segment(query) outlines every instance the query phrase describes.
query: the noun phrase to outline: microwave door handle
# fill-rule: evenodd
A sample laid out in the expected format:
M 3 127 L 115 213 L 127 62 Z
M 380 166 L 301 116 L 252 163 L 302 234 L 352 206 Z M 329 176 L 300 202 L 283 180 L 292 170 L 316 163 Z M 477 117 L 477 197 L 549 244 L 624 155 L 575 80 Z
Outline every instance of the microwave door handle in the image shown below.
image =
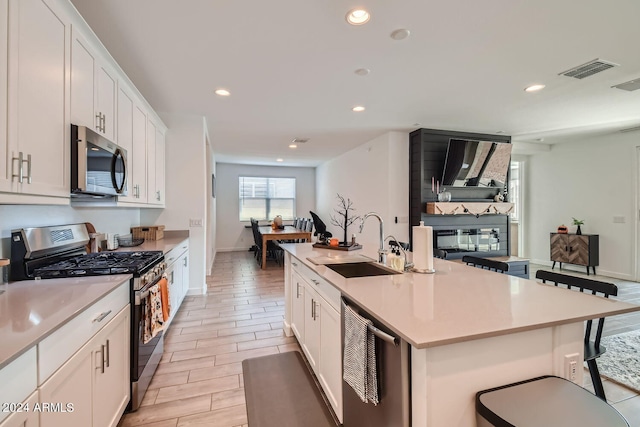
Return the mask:
M 126 175 L 127 171 L 126 166 L 126 161 L 120 149 L 116 149 L 116 150 L 112 159 L 111 176 L 113 185 L 115 189 L 117 194 L 122 194 L 126 184 Z M 118 183 L 116 179 L 116 165 L 120 157 L 122 160 L 123 178 L 121 183 Z

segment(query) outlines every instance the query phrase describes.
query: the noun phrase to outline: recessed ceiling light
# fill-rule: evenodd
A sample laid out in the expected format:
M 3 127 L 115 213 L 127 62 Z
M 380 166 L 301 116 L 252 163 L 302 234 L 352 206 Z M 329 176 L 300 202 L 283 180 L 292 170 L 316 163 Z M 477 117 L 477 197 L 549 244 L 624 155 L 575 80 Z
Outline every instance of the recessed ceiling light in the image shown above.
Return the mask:
M 360 68 L 356 70 L 355 69 L 354 73 L 359 76 L 365 76 L 369 74 L 370 72 L 370 70 L 366 68 Z
M 215 89 L 215 94 L 219 95 L 220 96 L 230 96 L 230 92 L 228 90 L 224 89 L 217 89 L 216 91 Z
M 283 162 L 283 159 L 281 158 L 277 158 L 276 161 L 279 162 Z
M 347 22 L 352 25 L 361 25 L 367 23 L 370 19 L 370 14 L 366 10 L 357 8 L 358 9 L 353 9 L 347 13 L 346 18 Z
M 397 29 L 390 34 L 390 37 L 394 40 L 402 40 L 406 38 L 410 35 L 410 31 L 406 29 Z
M 536 141 L 539 142 L 543 142 L 544 140 L 544 138 L 537 138 Z
M 293 149 L 297 148 L 297 144 L 293 144 L 293 143 L 289 145 L 289 148 Z
M 497 133 L 495 134 L 502 134 L 506 132 L 503 130 L 499 130 L 495 132 Z
M 530 86 L 529 86 L 524 89 L 527 92 L 533 92 L 541 90 L 546 87 L 545 86 L 544 84 L 535 84 Z
M 365 110 L 365 107 L 363 106 L 356 106 L 352 108 L 352 111 L 357 112 L 361 112 Z

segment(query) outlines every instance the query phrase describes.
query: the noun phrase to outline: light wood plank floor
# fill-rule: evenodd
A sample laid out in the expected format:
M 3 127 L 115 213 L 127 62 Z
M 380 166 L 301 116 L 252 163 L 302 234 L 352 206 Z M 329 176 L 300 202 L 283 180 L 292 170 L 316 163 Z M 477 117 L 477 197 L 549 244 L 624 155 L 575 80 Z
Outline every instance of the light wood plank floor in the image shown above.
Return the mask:
M 120 426 L 171 427 L 199 425 L 217 427 L 246 427 L 247 423 L 242 374 L 241 361 L 246 358 L 300 349 L 294 338 L 285 337 L 282 328 L 284 312 L 284 290 L 283 269 L 270 260 L 266 270 L 261 270 L 250 252 L 217 253 L 212 276 L 207 277 L 208 295 L 186 297 L 165 339 L 165 351 L 162 361 L 139 410 L 122 418 Z M 603 381 L 609 402 L 624 415 L 632 426 L 640 424 L 640 394 L 609 381 Z M 609 335 L 640 328 L 640 315 L 636 313 L 607 319 L 605 333 Z M 596 276 L 600 280 L 612 281 L 620 287 L 619 299 L 640 304 L 640 284 Z M 585 387 L 592 390 L 588 374 L 585 370 Z M 535 278 L 535 271 L 539 266 L 532 265 L 531 277 Z M 562 270 L 567 273 L 587 276 L 584 273 Z
M 171 427 L 194 426 L 228 427 L 247 426 L 247 421 L 241 363 L 246 358 L 300 349 L 294 337 L 286 337 L 283 332 L 284 304 L 284 283 L 283 268 L 270 261 L 266 270 L 260 269 L 251 252 L 217 253 L 212 276 L 207 276 L 208 294 L 204 296 L 186 296 L 166 336 L 163 359 L 144 398 L 139 410 L 123 417 L 119 426 Z

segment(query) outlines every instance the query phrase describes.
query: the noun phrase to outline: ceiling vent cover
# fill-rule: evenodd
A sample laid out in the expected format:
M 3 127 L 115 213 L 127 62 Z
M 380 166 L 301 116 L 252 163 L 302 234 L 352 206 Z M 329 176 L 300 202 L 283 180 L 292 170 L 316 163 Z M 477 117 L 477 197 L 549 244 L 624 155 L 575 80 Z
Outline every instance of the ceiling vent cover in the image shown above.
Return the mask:
M 619 65 L 611 62 L 598 59 L 596 59 L 589 62 L 560 73 L 559 75 L 563 75 L 569 77 L 573 77 L 579 79 L 583 79 L 613 67 L 618 66 Z
M 619 132 L 622 133 L 627 133 L 631 132 L 640 131 L 640 126 L 636 126 L 634 127 L 628 128 L 620 130 Z
M 307 143 L 309 140 L 309 138 L 296 138 L 292 140 L 292 143 L 298 144 Z

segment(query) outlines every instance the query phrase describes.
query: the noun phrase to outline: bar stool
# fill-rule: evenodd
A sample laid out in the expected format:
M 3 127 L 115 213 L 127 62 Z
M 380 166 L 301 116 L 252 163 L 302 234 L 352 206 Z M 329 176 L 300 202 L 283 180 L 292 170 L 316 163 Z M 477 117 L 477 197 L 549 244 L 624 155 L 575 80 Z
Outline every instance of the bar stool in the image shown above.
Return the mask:
M 482 391 L 476 394 L 477 427 L 544 427 L 548 426 L 569 427 L 630 427 L 625 419 L 616 409 L 587 390 L 563 378 L 552 376 L 543 376 L 503 386 Z

